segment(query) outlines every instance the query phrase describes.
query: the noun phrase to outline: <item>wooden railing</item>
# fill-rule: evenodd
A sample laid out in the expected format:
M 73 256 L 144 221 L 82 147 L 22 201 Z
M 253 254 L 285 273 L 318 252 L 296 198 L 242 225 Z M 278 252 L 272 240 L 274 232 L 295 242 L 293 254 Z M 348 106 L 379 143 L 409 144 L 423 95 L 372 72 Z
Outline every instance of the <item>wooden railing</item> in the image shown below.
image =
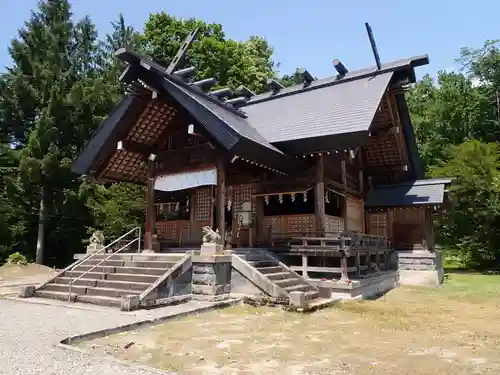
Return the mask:
M 389 270 L 389 254 L 392 250 L 390 241 L 385 237 L 354 232 L 345 231 L 334 233 L 326 233 L 322 236 L 314 236 L 309 234 L 291 237 L 289 242 L 290 246 L 289 255 L 302 256 L 302 266 L 290 266 L 294 271 L 302 271 L 303 277 L 308 277 L 309 272 L 322 273 L 340 274 L 340 279 L 346 282 L 349 278 L 349 273 L 355 273 L 356 277 L 366 277 L 380 272 Z M 319 267 L 309 266 L 309 261 L 310 257 L 324 257 L 323 260 L 329 257 L 334 258 L 340 258 L 340 267 Z M 354 266 L 348 267 L 348 259 L 353 259 Z

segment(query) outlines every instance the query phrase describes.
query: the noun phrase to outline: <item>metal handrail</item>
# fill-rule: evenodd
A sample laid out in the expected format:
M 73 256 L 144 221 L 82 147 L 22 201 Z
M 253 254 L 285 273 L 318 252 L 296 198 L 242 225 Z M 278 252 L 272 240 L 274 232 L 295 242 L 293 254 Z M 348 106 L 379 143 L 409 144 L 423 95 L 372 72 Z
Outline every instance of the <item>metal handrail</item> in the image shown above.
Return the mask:
M 71 294 L 72 284 L 80 279 L 84 276 L 89 273 L 98 266 L 107 260 L 132 244 L 138 240 L 138 253 L 140 252 L 141 234 L 141 227 L 136 227 L 131 230 L 113 241 L 97 252 L 84 259 L 83 261 L 75 265 L 69 270 L 70 278 L 68 296 L 68 302 L 71 302 Z M 83 273 L 75 279 L 73 279 L 73 272 L 76 267 L 80 266 L 87 261 L 91 259 L 96 255 L 104 252 L 113 245 L 135 231 L 138 231 L 138 237 L 130 241 L 115 252 L 112 253 L 107 257 L 92 267 L 87 271 Z

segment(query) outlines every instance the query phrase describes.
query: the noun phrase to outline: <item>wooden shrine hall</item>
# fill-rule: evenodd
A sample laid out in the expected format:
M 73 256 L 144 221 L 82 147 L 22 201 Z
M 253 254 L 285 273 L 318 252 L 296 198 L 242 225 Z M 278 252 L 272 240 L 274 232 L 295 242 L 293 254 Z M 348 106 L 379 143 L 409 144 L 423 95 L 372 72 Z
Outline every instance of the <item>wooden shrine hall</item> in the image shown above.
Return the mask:
M 316 79 L 306 70 L 302 70 L 302 84 L 284 88 L 277 80 L 269 80 L 267 92 L 255 94 L 244 86 L 234 90 L 218 87 L 215 78 L 195 80 L 196 70 L 183 57 L 195 37 L 192 33 L 169 67 L 164 67 L 127 49 L 118 50 L 116 56 L 128 65 L 121 78 L 131 89 L 97 130 L 73 166 L 73 171 L 81 175 L 88 175 L 103 183 L 124 182 L 147 185 L 146 248 L 195 247 L 201 245 L 202 227 L 207 226 L 218 229 L 228 247 L 290 247 L 302 237 L 319 238 L 335 233 L 349 233 L 366 242 L 383 241 L 383 246 L 399 249 L 432 249 L 433 235 L 430 224 L 432 215 L 444 202 L 448 180 L 425 180 L 405 96 L 405 86 L 416 81 L 414 69 L 430 62 L 426 55 L 381 64 L 372 36 L 369 32 L 377 66 L 350 72 L 339 59 L 332 62 L 337 74 L 323 79 Z

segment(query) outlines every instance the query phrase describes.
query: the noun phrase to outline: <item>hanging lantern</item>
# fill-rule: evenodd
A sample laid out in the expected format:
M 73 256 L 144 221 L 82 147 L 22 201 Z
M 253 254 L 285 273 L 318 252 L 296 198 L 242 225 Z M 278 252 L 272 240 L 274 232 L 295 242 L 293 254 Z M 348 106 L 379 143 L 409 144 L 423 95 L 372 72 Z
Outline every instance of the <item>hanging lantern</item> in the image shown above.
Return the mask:
M 295 202 L 296 193 L 292 193 L 290 195 L 292 203 L 293 202 Z
M 177 202 L 175 204 L 175 211 L 178 212 L 180 208 L 180 204 L 181 203 Z
M 328 191 L 326 192 L 325 193 L 325 201 L 326 203 L 330 203 Z
M 306 202 L 307 202 L 307 192 L 304 192 L 302 193 L 303 197 L 303 201 Z
M 186 211 L 189 212 L 190 206 L 189 208 L 190 202 L 189 196 L 188 198 L 187 196 L 186 203 Z
M 283 194 L 279 194 L 278 197 L 279 203 L 282 204 L 283 202 Z
M 269 197 L 270 196 L 266 195 L 264 197 L 265 204 L 268 205 L 269 203 Z

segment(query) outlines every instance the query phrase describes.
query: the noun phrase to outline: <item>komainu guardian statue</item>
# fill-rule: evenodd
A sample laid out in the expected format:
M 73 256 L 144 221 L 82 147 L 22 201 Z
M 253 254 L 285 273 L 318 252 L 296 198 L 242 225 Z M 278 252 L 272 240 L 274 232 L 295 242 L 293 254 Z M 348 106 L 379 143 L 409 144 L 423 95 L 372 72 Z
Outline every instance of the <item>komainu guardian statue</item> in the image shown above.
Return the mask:
M 203 233 L 203 243 L 212 244 L 220 244 L 221 242 L 221 237 L 218 228 L 215 232 L 210 226 L 204 226 L 202 227 Z
M 90 243 L 87 247 L 87 254 L 92 254 L 101 251 L 104 247 L 105 238 L 103 232 L 101 231 L 95 231 L 92 235 L 89 240 Z

